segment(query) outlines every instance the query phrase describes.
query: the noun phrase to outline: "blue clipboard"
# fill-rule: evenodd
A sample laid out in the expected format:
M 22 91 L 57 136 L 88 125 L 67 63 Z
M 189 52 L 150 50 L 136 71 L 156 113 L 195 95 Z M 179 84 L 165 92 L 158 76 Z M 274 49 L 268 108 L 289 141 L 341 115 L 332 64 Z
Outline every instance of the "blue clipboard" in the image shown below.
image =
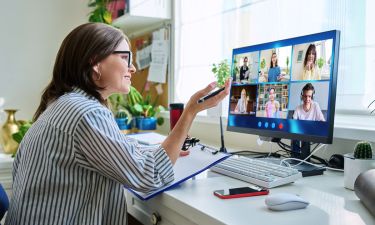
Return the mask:
M 222 153 L 212 154 L 212 151 L 208 148 L 204 148 L 204 150 L 201 150 L 202 145 L 199 144 L 189 149 L 190 153 L 188 156 L 181 157 L 178 159 L 173 167 L 174 171 L 174 181 L 169 184 L 158 189 L 147 193 L 138 192 L 129 188 L 127 189 L 131 192 L 141 200 L 146 200 L 150 199 L 163 192 L 173 188 L 185 181 L 193 177 L 206 170 L 229 157 L 230 155 L 226 153 Z

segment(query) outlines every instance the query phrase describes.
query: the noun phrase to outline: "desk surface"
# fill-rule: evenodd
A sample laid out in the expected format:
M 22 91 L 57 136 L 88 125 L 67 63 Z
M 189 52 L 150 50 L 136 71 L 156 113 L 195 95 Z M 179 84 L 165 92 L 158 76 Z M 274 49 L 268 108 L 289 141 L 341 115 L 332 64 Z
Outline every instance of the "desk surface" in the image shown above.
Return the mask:
M 199 178 L 185 182 L 178 187 L 150 200 L 150 204 L 161 204 L 169 208 L 177 213 L 186 217 L 193 222 L 197 224 L 253 224 L 272 225 L 276 224 L 281 225 L 301 224 L 306 225 L 375 225 L 375 219 L 367 210 L 358 199 L 353 191 L 345 189 L 343 185 L 343 173 L 335 172 L 326 172 L 325 175 L 312 177 L 302 178 L 292 184 L 271 189 L 269 194 L 284 192 L 297 194 L 309 201 L 310 205 L 306 209 L 278 212 L 271 211 L 267 209 L 264 203 L 266 196 L 261 196 L 223 200 L 218 198 L 213 195 L 213 191 L 218 189 L 239 187 L 248 185 L 245 182 L 216 174 L 212 172 L 208 172 L 208 178 L 203 179 Z

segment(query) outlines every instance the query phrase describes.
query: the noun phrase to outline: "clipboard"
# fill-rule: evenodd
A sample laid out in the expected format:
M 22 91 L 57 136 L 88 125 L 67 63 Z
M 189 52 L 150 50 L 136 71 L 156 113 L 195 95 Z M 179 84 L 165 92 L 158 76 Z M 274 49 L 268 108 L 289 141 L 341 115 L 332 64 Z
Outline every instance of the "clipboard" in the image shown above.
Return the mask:
M 213 154 L 208 148 L 203 148 L 205 149 L 201 151 L 202 145 L 198 144 L 197 145 L 189 149 L 190 153 L 188 156 L 180 157 L 178 159 L 173 167 L 174 173 L 174 181 L 169 184 L 151 192 L 145 193 L 138 192 L 129 188 L 127 189 L 140 199 L 144 201 L 150 199 L 163 192 L 171 189 L 177 186 L 187 180 L 208 169 L 218 163 L 224 160 L 230 156 L 230 154 L 218 152 L 217 154 Z

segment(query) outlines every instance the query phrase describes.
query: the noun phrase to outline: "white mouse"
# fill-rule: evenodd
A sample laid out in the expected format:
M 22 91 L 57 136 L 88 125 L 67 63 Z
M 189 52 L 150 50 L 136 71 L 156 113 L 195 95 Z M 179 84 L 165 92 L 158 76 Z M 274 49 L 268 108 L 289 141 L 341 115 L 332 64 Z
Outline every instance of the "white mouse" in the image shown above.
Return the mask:
M 298 196 L 294 194 L 286 193 L 278 193 L 269 196 L 265 199 L 265 203 L 269 209 L 277 211 L 293 210 L 298 209 L 306 208 L 309 204 L 309 202 Z

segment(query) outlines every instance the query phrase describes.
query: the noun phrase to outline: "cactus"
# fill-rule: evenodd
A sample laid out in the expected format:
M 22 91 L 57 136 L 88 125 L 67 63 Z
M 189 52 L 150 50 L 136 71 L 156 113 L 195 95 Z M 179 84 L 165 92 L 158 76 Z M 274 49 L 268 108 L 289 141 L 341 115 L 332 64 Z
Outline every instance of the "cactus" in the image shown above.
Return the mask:
M 372 148 L 370 143 L 365 141 L 360 141 L 362 142 L 358 142 L 356 145 L 354 153 L 354 157 L 358 159 L 371 159 L 372 157 Z

